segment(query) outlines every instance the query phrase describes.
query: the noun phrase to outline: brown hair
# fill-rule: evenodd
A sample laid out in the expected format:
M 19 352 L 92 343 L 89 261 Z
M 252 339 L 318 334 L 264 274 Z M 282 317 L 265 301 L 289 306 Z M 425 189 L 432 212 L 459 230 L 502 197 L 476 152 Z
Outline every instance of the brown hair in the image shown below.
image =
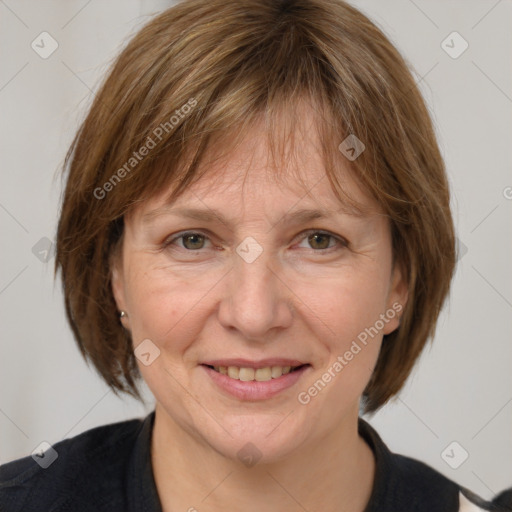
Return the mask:
M 111 258 L 123 234 L 123 216 L 135 205 L 174 184 L 172 199 L 201 177 L 198 166 L 215 138 L 228 133 L 240 134 L 259 117 L 266 115 L 270 147 L 274 144 L 277 111 L 293 112 L 300 98 L 308 98 L 316 110 L 327 177 L 341 199 L 344 193 L 336 169 L 342 156 L 337 146 L 352 133 L 367 147 L 351 165 L 357 179 L 376 200 L 391 221 L 394 260 L 403 266 L 408 284 L 408 300 L 398 329 L 384 338 L 377 365 L 363 395 L 365 412 L 375 411 L 400 390 L 428 339 L 433 337 L 438 316 L 447 295 L 455 265 L 454 229 L 449 204 L 449 187 L 429 113 L 405 61 L 382 32 L 362 13 L 341 0 L 187 0 L 163 12 L 142 28 L 119 55 L 67 153 L 64 168 L 68 175 L 57 233 L 56 271 L 61 270 L 67 317 L 83 356 L 91 361 L 111 388 L 141 398 L 135 381 L 140 378 L 129 333 L 120 324 L 111 288 Z

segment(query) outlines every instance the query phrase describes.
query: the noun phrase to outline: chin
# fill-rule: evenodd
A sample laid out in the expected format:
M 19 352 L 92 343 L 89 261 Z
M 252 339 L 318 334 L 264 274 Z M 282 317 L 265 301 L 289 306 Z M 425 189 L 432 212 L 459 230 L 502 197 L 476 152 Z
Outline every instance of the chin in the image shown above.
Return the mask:
M 273 415 L 258 415 L 253 413 L 242 417 L 233 417 L 231 422 L 225 416 L 222 425 L 226 430 L 216 424 L 216 428 L 202 433 L 203 439 L 217 452 L 228 459 L 239 461 L 248 467 L 258 464 L 272 464 L 285 459 L 297 452 L 308 436 L 308 430 L 306 426 L 290 422 L 290 415 L 283 421 L 286 415 L 277 417 Z

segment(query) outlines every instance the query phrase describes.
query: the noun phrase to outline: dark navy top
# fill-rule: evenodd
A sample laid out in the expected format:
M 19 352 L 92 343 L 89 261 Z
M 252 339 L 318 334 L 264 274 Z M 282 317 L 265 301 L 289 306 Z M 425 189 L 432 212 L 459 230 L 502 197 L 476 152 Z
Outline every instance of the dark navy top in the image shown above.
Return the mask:
M 57 443 L 50 449 L 33 456 L 28 456 L 0 466 L 0 512 L 162 512 L 153 474 L 150 455 L 151 439 L 155 411 L 143 419 L 135 419 L 98 427 Z M 512 488 L 503 492 L 491 502 L 486 502 L 420 461 L 390 452 L 376 431 L 363 419 L 359 418 L 359 432 L 374 452 L 376 463 L 375 477 L 370 500 L 364 512 L 443 512 L 512 511 Z M 45 464 L 55 458 L 54 449 L 58 457 L 45 468 Z

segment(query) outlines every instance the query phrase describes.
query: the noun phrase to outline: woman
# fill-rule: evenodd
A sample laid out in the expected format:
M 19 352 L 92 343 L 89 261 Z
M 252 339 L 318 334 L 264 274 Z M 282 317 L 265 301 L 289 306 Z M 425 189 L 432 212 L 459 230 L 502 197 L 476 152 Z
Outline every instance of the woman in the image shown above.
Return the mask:
M 445 170 L 426 107 L 405 62 L 384 35 L 362 14 L 340 0 L 238 0 L 233 2 L 188 0 L 164 12 L 141 30 L 119 56 L 76 137 L 66 159 L 67 181 L 58 229 L 56 269 L 61 271 L 68 319 L 80 349 L 114 391 L 140 396 L 136 381 L 142 376 L 156 398 L 155 411 L 145 418 L 100 427 L 54 445 L 51 450 L 7 464 L 0 469 L 1 510 L 218 511 L 231 507 L 247 510 L 425 511 L 510 510 L 510 494 L 503 493 L 489 504 L 419 461 L 391 453 L 358 411 L 374 412 L 399 392 L 428 339 L 433 336 L 438 315 L 448 293 L 455 264 L 454 232 Z

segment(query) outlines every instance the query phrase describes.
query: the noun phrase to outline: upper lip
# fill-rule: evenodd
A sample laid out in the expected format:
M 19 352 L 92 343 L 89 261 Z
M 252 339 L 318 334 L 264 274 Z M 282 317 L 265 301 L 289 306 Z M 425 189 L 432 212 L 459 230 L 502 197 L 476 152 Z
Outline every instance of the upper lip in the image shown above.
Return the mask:
M 279 358 L 270 358 L 257 361 L 240 358 L 234 359 L 218 359 L 205 361 L 200 364 L 217 367 L 222 366 L 227 367 L 231 366 L 240 367 L 255 368 L 255 369 L 275 366 L 279 366 L 283 367 L 288 366 L 294 367 L 301 366 L 308 363 L 293 359 Z

